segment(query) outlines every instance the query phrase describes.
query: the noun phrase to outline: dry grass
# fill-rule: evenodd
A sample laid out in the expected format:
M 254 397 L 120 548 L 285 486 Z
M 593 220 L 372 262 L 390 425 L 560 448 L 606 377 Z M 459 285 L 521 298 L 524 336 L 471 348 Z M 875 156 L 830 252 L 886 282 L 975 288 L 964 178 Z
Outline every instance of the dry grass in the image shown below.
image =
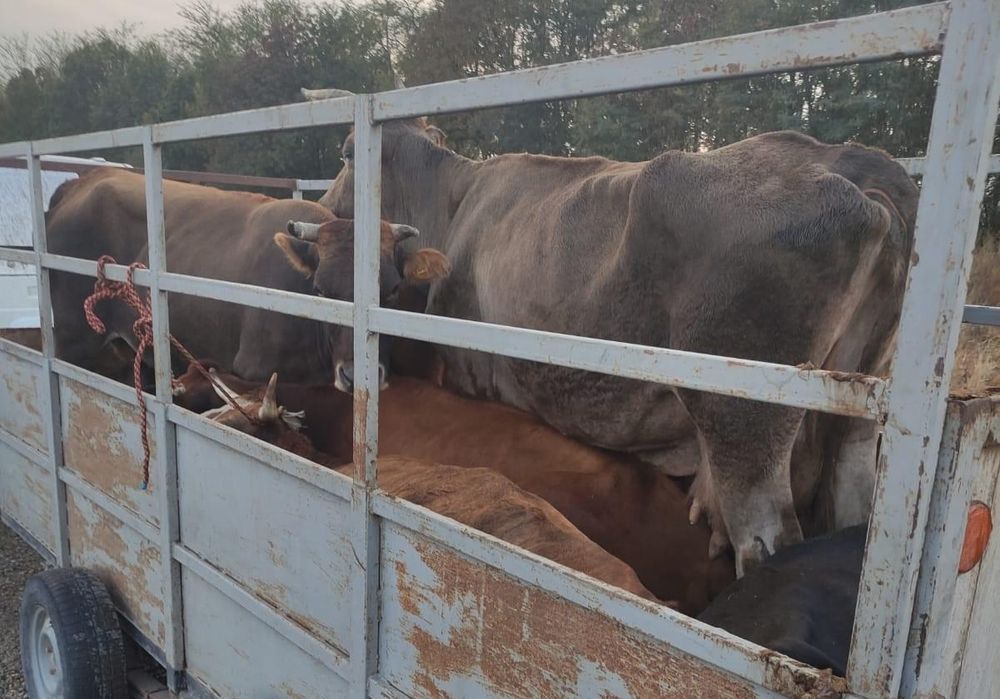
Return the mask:
M 1000 327 L 964 325 L 961 332 L 952 379 L 951 390 L 953 394 L 966 395 L 984 393 L 989 387 L 1000 387 Z M 969 281 L 967 302 L 971 304 L 1000 306 L 1000 238 L 994 237 L 976 249 Z

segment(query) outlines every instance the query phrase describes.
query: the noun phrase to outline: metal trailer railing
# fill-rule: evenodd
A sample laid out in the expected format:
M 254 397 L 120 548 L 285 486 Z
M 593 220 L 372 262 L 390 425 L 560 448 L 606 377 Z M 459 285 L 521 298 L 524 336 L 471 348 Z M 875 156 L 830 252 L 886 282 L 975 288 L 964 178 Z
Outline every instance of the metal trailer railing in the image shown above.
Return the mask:
M 85 373 L 54 358 L 49 273 L 55 269 L 95 277 L 95 262 L 48 254 L 40 186 L 40 155 L 142 145 L 145 170 L 150 270 L 135 274 L 136 283 L 150 288 L 154 313 L 156 390 L 152 408 L 156 449 L 153 480 L 162 518 L 159 528 L 144 528 L 157 544 L 164 578 L 165 642 L 160 656 L 174 683 L 185 662 L 181 609 L 181 568 L 199 570 L 221 590 L 232 582 L 214 579 L 202 561 L 179 543 L 175 428 L 207 431 L 202 422 L 171 406 L 167 295 L 180 293 L 244 304 L 352 327 L 355 339 L 355 473 L 350 489 L 350 536 L 358 565 L 351 579 L 350 637 L 346 653 L 326 661 L 348 680 L 352 696 L 397 696 L 377 675 L 380 659 L 378 614 L 380 535 L 384 527 L 407 526 L 447 548 L 576 604 L 593 609 L 700 662 L 707 676 L 735 678 L 761 697 L 789 691 L 788 678 L 814 680 L 821 674 L 664 609 L 652 613 L 578 575 L 569 574 L 460 526 L 386 497 L 377 490 L 378 336 L 383 333 L 586 370 L 884 422 L 882 445 L 847 679 L 852 695 L 869 697 L 922 692 L 922 675 L 907 651 L 918 593 L 931 571 L 921 566 L 930 504 L 936 473 L 965 286 L 997 113 L 1000 49 L 1000 7 L 992 0 L 952 0 L 866 16 L 752 33 L 445 83 L 1 146 L 0 157 L 28 155 L 35 252 L 5 250 L 2 258 L 37 264 L 43 325 L 42 394 L 48 405 L 44 431 L 52 500 L 57 511 L 56 564 L 68 565 L 66 489 L 91 487 L 62 467 L 58 376 L 93 382 Z M 845 380 L 828 372 L 394 311 L 378 307 L 378 258 L 382 123 L 395 119 L 928 54 L 941 53 L 939 81 L 926 157 L 913 252 L 890 379 L 867 377 Z M 294 128 L 354 123 L 356 242 L 354 304 L 166 272 L 161 147 L 174 142 Z M 216 437 L 245 454 L 256 448 L 228 435 Z M 107 276 L 122 281 L 125 267 L 112 266 Z M 306 645 L 298 629 L 282 632 Z M 130 513 L 111 502 L 112 511 L 128 519 Z

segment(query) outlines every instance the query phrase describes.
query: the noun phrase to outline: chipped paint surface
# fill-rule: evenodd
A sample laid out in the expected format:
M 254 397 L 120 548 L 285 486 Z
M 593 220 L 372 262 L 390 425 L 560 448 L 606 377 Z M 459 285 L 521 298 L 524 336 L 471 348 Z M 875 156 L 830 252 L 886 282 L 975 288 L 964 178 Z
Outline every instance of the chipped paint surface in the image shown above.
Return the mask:
M 107 395 L 75 381 L 60 376 L 65 464 L 97 488 L 153 525 L 158 527 L 159 519 L 157 496 L 154 491 L 156 479 L 151 477 L 149 487 L 145 492 L 139 487 L 142 480 L 142 453 L 141 430 L 136 406 Z M 150 429 L 151 469 L 156 467 L 156 446 L 153 431 Z
M 49 484 L 51 477 L 50 472 L 31 462 L 3 443 L 0 443 L 0 512 L 13 519 L 32 536 L 53 551 L 55 536 L 53 524 L 51 488 Z
M 0 351 L 0 427 L 41 451 L 47 452 L 43 420 L 40 407 L 43 405 L 41 368 L 9 353 Z
M 160 552 L 156 544 L 146 539 L 112 515 L 91 502 L 85 497 L 70 490 L 67 494 L 67 510 L 72 564 L 93 569 L 106 584 L 116 605 L 146 636 L 162 646 L 165 639 L 165 623 Z
M 182 544 L 288 619 L 318 639 L 341 649 L 347 646 L 350 621 L 349 588 L 348 503 L 300 480 L 180 427 L 177 431 L 177 459 Z
M 630 629 L 610 617 L 580 607 L 412 534 L 386 527 L 383 540 L 383 599 L 380 673 L 404 692 L 429 697 L 498 696 L 536 697 L 545 696 L 670 697 L 756 697 L 750 686 Z
M 182 574 L 185 626 L 185 639 L 188 670 L 195 678 L 223 697 L 290 699 L 344 696 L 348 688 L 338 675 L 307 654 L 190 571 L 185 569 Z

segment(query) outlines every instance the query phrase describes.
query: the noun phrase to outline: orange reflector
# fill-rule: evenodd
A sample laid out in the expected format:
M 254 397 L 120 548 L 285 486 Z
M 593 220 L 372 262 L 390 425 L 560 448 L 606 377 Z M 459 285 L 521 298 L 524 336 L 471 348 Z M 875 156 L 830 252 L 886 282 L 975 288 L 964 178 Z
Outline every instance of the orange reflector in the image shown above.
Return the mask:
M 981 502 L 973 502 L 970 506 L 959 566 L 959 574 L 966 573 L 977 565 L 984 555 L 992 529 L 992 518 L 990 508 Z

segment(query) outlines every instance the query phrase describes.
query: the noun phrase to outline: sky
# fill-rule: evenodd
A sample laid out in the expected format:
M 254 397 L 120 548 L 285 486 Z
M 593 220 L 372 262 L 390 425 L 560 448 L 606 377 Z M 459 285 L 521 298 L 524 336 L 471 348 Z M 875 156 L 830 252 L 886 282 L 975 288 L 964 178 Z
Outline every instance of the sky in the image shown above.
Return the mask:
M 124 22 L 136 25 L 137 33 L 144 35 L 155 34 L 177 26 L 182 22 L 177 12 L 181 5 L 190 2 L 174 0 L 0 0 L 0 35 L 21 35 L 42 36 L 54 31 L 75 34 L 100 27 L 116 28 Z M 212 0 L 212 4 L 224 11 L 242 4 L 245 0 Z

